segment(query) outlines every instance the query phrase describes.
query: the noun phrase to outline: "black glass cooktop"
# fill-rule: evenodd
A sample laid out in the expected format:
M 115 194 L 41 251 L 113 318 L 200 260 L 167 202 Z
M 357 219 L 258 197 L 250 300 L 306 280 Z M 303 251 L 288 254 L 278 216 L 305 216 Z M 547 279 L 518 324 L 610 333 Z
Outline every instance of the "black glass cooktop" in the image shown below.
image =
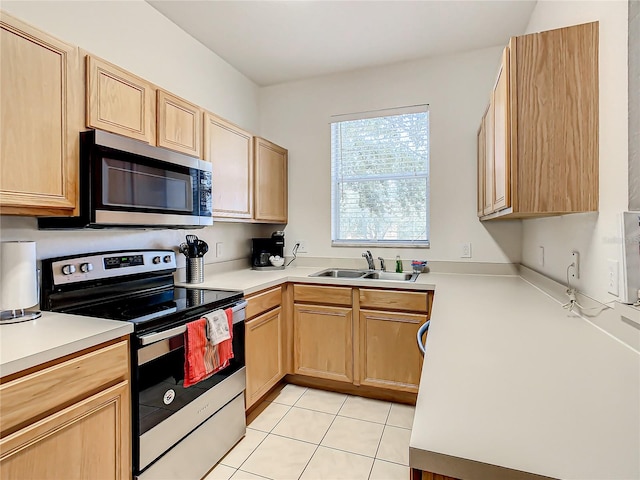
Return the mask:
M 225 308 L 234 302 L 241 299 L 244 294 L 240 291 L 217 290 L 177 287 L 172 287 L 139 294 L 134 294 L 84 306 L 71 310 L 67 310 L 68 313 L 115 320 L 128 321 L 134 323 L 137 330 L 164 323 L 173 323 L 178 321 L 182 318 L 192 317 L 221 308 Z

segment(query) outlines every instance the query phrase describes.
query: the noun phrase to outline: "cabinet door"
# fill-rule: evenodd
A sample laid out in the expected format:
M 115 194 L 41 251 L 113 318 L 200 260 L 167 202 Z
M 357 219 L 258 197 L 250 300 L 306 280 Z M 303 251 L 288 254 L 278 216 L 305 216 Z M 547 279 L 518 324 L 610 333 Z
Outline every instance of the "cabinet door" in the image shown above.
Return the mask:
M 1 439 L 0 444 L 0 478 L 56 480 L 61 479 L 128 479 L 131 475 L 130 440 L 131 435 L 129 385 L 128 380 L 118 384 L 64 409 Z
M 226 219 L 253 219 L 253 137 L 250 133 L 209 113 L 205 113 L 204 144 L 204 160 L 210 161 L 213 165 L 213 213 L 214 217 Z
M 86 64 L 87 72 L 87 88 L 86 92 L 87 110 L 87 126 L 119 134 L 154 145 L 155 141 L 155 88 L 148 82 L 112 64 L 91 56 L 87 56 Z
M 77 94 L 81 90 L 82 72 L 77 48 L 62 42 L 3 13 L 0 22 L 0 121 L 2 125 L 0 143 L 0 206 L 3 214 L 40 215 L 72 215 L 77 206 L 78 182 L 79 131 L 82 127 L 82 97 Z
M 423 359 L 417 346 L 416 337 L 419 326 L 427 320 L 427 315 L 361 310 L 359 319 L 360 343 L 360 381 L 362 385 L 374 386 L 403 391 L 417 393 Z
M 200 158 L 202 149 L 202 112 L 199 107 L 169 93 L 162 90 L 157 90 L 157 145 L 172 150 Z
M 488 109 L 483 120 L 485 136 L 484 137 L 485 152 L 484 163 L 485 167 L 484 172 L 484 191 L 483 214 L 488 215 L 494 211 L 493 204 L 494 172 L 494 126 L 493 121 L 494 113 L 494 102 L 492 93 Z
M 485 117 L 483 116 L 477 136 L 477 213 L 478 217 L 482 217 L 484 214 L 484 209 L 485 165 L 485 125 L 484 123 Z
M 245 341 L 247 382 L 246 393 L 246 408 L 250 407 L 259 399 L 284 376 L 282 338 L 283 333 L 281 308 L 279 307 L 246 323 L 246 336 Z
M 598 210 L 599 186 L 599 106 L 598 21 L 543 32 L 515 37 L 510 44 L 512 116 L 512 138 L 514 163 L 517 167 L 517 211 L 529 214 L 551 214 L 593 211 Z M 610 124 L 604 118 L 602 125 Z
M 294 372 L 299 374 L 351 383 L 353 382 L 353 331 L 352 312 L 351 308 L 303 305 L 297 304 L 294 307 Z
M 287 223 L 288 205 L 288 179 L 287 172 L 288 154 L 286 150 L 262 138 L 255 138 L 255 145 L 255 213 L 254 217 L 257 221 Z
M 511 185 L 510 170 L 510 137 L 509 114 L 509 49 L 505 48 L 500 69 L 493 94 L 493 164 L 493 195 L 492 202 L 494 212 L 511 206 L 510 189 Z

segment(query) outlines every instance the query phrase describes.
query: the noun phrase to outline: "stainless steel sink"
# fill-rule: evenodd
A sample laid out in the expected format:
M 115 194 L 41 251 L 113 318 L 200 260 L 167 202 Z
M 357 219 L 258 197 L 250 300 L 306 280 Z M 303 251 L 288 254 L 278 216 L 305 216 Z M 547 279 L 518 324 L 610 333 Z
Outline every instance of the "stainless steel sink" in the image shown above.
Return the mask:
M 368 272 L 368 270 L 337 269 L 327 269 L 320 272 L 315 273 L 310 275 L 312 277 L 323 277 L 346 278 L 361 278 L 365 276 Z
M 417 273 L 402 273 L 388 272 L 375 271 L 366 274 L 363 278 L 367 279 L 386 280 L 396 281 L 415 282 L 419 274 Z
M 322 277 L 343 278 L 360 279 L 375 280 L 392 281 L 415 282 L 419 274 L 417 273 L 401 273 L 363 270 L 347 269 L 331 268 L 309 275 L 311 277 Z

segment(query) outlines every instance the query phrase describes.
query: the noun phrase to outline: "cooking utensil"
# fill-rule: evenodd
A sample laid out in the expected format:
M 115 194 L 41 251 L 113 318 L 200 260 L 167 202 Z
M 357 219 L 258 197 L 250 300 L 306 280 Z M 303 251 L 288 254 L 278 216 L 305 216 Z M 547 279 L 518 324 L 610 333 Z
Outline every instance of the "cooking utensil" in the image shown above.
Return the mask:
M 189 256 L 189 246 L 186 244 L 188 243 L 182 243 L 179 247 L 179 251 L 183 254 L 188 258 Z
M 194 258 L 198 256 L 198 245 L 197 247 L 198 238 L 196 235 L 188 234 L 190 235 L 186 235 L 186 240 L 187 242 L 189 255 L 187 256 L 190 258 Z
M 208 252 L 208 245 L 205 241 L 201 240 L 198 240 L 196 246 L 197 244 L 197 256 L 200 257 L 204 256 L 204 254 Z

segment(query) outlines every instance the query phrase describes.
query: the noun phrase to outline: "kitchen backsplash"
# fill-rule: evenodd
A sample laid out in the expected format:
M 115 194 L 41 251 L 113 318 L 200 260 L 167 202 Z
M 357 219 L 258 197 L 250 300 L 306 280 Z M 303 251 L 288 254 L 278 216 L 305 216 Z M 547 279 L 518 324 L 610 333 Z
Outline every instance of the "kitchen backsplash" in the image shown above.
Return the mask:
M 210 249 L 205 258 L 205 263 L 211 263 L 248 258 L 250 253 L 250 241 L 251 237 L 269 236 L 276 227 L 272 225 L 260 225 L 214 222 L 214 226 L 196 230 L 170 229 L 157 230 L 153 229 L 99 229 L 48 231 L 37 230 L 36 218 L 26 217 L 0 216 L 0 240 L 5 241 L 28 240 L 37 242 L 37 258 L 40 259 L 82 253 L 126 249 L 157 248 L 177 250 L 178 246 L 185 241 L 185 234 L 193 233 L 210 245 Z M 185 260 L 183 255 L 178 255 L 178 267 L 184 267 Z M 216 243 L 221 243 L 222 254 L 216 258 Z

